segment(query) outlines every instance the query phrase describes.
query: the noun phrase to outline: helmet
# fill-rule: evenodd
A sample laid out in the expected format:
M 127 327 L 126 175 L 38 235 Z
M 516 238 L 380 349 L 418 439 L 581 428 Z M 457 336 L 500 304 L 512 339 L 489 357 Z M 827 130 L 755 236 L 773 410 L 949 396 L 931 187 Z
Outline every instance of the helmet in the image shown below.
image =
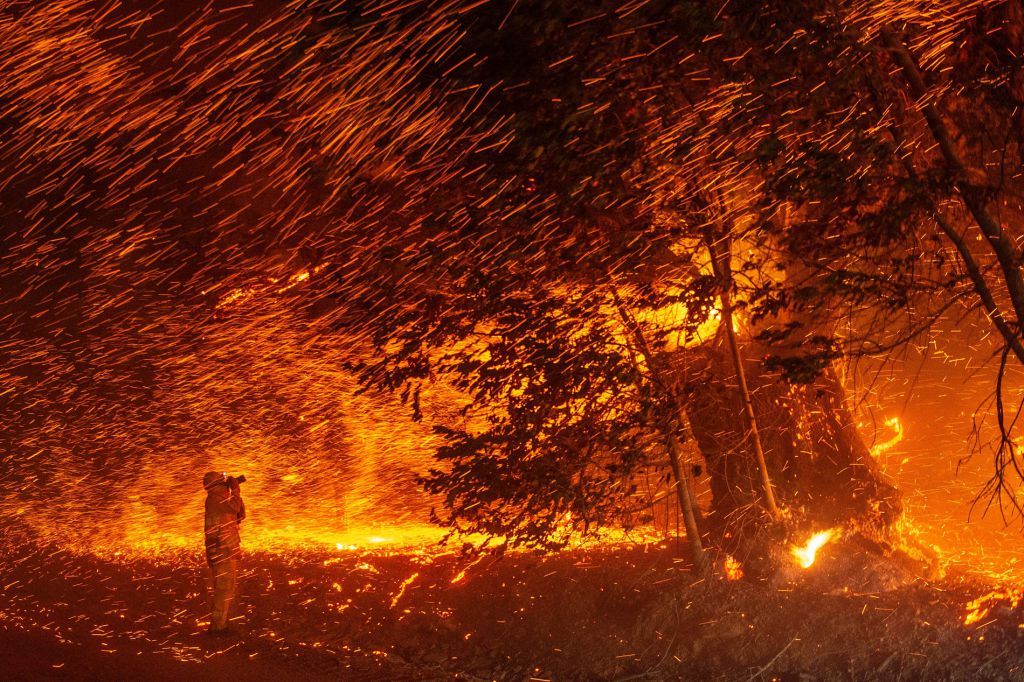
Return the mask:
M 205 474 L 203 478 L 203 488 L 208 490 L 214 486 L 223 483 L 225 480 L 225 474 L 221 472 L 211 471 Z

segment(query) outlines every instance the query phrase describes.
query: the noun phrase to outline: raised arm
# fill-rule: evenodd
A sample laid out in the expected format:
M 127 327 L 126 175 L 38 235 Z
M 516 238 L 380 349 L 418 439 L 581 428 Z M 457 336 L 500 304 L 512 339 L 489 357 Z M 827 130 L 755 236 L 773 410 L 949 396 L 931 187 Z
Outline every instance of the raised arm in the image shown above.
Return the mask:
M 237 482 L 232 481 L 233 484 L 228 486 L 229 492 L 229 497 L 224 503 L 231 511 L 235 513 L 238 521 L 240 522 L 244 519 L 246 514 L 244 502 L 241 496 L 240 487 Z

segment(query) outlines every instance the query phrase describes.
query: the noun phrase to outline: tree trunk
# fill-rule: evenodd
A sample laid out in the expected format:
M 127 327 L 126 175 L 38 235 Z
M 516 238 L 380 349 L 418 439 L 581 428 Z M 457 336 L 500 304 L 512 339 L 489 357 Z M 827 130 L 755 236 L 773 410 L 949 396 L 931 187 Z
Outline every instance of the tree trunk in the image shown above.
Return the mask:
M 683 516 L 687 536 L 687 540 L 696 572 L 705 577 L 710 576 L 710 565 L 703 547 L 703 543 L 697 519 L 697 506 L 692 483 L 688 468 L 681 461 L 681 449 L 677 436 L 673 433 L 669 433 L 666 437 L 666 443 L 669 455 L 670 464 L 674 479 L 673 485 L 676 493 L 678 504 Z
M 745 367 L 753 408 L 758 415 L 765 460 L 780 506 L 790 511 L 794 523 L 820 530 L 856 521 L 860 530 L 881 530 L 897 519 L 902 509 L 899 493 L 883 476 L 861 437 L 845 400 L 845 390 L 831 367 L 809 385 L 787 385 L 761 368 L 761 362 L 747 362 Z M 703 361 L 703 372 L 686 386 L 686 407 L 694 436 L 706 462 L 712 493 L 712 508 L 706 517 L 707 529 L 722 547 L 748 565 L 767 558 L 767 545 L 774 539 L 765 536 L 763 514 L 757 509 L 763 488 L 743 420 L 744 404 L 725 342 L 721 339 L 695 352 Z M 765 351 L 748 345 L 747 357 L 762 357 Z
M 772 487 L 771 478 L 767 468 L 757 419 L 746 378 L 743 356 L 734 326 L 734 318 L 732 304 L 732 291 L 733 287 L 731 261 L 732 256 L 731 239 L 728 233 L 719 240 L 709 235 L 706 241 L 714 271 L 720 283 L 721 319 L 733 364 L 733 369 L 746 423 L 746 433 L 754 452 L 764 497 L 764 503 L 773 520 L 779 520 L 780 514 Z
M 921 112 L 936 143 L 958 196 L 975 221 L 996 259 L 1016 318 L 1014 327 L 1019 335 L 1020 324 L 1024 321 L 1024 273 L 1021 268 L 1021 253 L 1014 241 L 989 209 L 986 189 L 970 181 L 970 174 L 953 140 L 953 136 L 937 105 L 928 99 L 929 93 L 922 75 L 911 53 L 899 38 L 890 29 L 882 29 L 881 36 L 895 63 L 901 68 L 911 94 L 918 102 Z
M 626 307 L 613 283 L 609 289 L 622 323 L 631 335 L 636 346 L 630 351 L 636 365 L 636 354 L 643 357 L 653 382 L 667 395 L 671 396 L 676 419 L 669 420 L 664 433 L 669 460 L 674 479 L 675 494 L 686 526 L 688 543 L 696 572 L 708 578 L 711 567 L 704 549 L 698 517 L 696 498 L 689 469 L 681 462 L 682 454 L 679 438 L 685 424 L 684 410 L 679 398 L 679 389 L 670 379 L 671 367 L 662 368 L 663 361 L 660 355 L 652 351 L 641 327 Z

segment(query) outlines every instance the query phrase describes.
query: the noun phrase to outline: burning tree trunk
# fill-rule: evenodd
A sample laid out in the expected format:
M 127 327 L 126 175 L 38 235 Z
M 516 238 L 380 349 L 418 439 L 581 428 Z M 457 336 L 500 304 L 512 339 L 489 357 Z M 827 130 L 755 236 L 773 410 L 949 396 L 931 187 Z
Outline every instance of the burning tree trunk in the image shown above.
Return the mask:
M 883 476 L 859 433 L 845 401 L 845 391 L 835 371 L 828 368 L 807 385 L 784 384 L 776 374 L 764 370 L 759 362 L 747 362 L 745 366 L 752 406 L 758 415 L 766 465 L 781 507 L 790 512 L 791 522 L 819 529 L 850 523 L 874 533 L 896 520 L 902 508 L 899 493 Z M 700 377 L 688 384 L 686 405 L 695 438 L 707 464 L 712 494 L 712 509 L 707 518 L 711 534 L 728 552 L 737 554 L 748 567 L 753 565 L 755 574 L 769 571 L 767 539 L 762 515 L 757 512 L 762 487 L 754 452 L 742 419 L 744 398 L 737 384 L 736 373 L 722 338 L 698 352 L 704 364 Z M 747 352 L 753 358 L 764 353 Z
M 854 523 L 875 530 L 895 521 L 900 511 L 898 492 L 884 480 L 845 403 L 845 389 L 828 361 L 832 356 L 831 348 L 818 355 L 789 340 L 776 347 L 750 341 L 740 345 L 733 310 L 734 275 L 732 242 L 739 216 L 744 216 L 742 201 L 721 192 L 707 193 L 696 188 L 692 193 L 690 220 L 701 226 L 720 301 L 721 320 L 714 341 L 696 349 L 680 363 L 690 367 L 686 406 L 694 434 L 707 465 L 714 500 L 709 520 L 714 541 L 746 563 L 750 575 L 764 575 L 772 571 L 771 550 L 795 527 L 819 529 Z M 805 340 L 832 339 L 835 322 L 826 315 L 795 310 L 763 319 L 768 338 L 777 338 L 779 330 L 803 329 Z M 807 285 L 824 279 L 823 272 L 803 264 L 796 254 L 790 255 L 782 279 Z M 786 375 L 771 372 L 759 361 L 746 360 L 781 354 L 789 356 L 781 361 Z M 745 278 L 752 281 L 769 277 L 764 271 L 751 271 L 748 265 Z M 804 383 L 786 381 L 795 377 Z M 779 215 L 786 223 L 788 213 Z

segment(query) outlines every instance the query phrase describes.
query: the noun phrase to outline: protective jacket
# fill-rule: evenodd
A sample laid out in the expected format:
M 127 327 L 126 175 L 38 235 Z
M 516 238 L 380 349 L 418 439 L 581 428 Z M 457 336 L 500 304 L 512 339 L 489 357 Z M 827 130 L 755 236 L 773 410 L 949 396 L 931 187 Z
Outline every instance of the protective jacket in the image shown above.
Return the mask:
M 245 517 L 245 508 L 244 503 L 237 489 L 229 488 L 224 482 L 214 482 L 206 485 L 207 495 L 205 503 L 205 546 L 208 563 L 212 565 L 224 561 L 237 558 L 240 551 L 240 542 L 239 525 Z

